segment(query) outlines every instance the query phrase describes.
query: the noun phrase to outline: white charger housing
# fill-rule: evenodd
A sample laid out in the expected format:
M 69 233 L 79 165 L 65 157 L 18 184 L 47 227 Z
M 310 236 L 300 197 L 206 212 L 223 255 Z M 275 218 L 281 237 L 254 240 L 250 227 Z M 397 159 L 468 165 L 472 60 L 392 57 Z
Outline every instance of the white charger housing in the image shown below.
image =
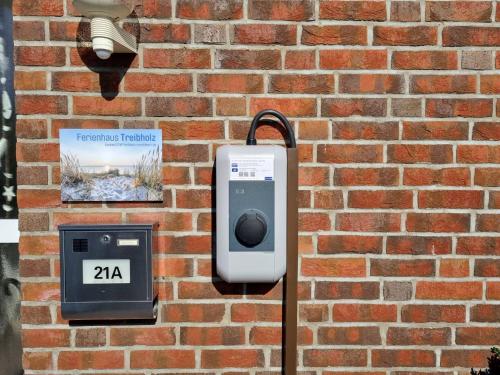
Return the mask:
M 217 273 L 224 280 L 228 282 L 276 282 L 286 273 L 287 225 L 287 156 L 285 148 L 273 145 L 262 145 L 240 146 L 226 145 L 218 148 L 216 156 L 216 220 Z

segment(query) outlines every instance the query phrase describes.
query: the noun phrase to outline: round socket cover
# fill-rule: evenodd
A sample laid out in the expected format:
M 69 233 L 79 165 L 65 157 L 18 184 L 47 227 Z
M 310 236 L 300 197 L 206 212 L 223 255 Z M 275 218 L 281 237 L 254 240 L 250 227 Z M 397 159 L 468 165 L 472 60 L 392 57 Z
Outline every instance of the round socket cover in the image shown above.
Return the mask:
M 267 223 L 264 214 L 257 210 L 247 210 L 237 220 L 235 228 L 235 235 L 238 241 L 245 247 L 255 247 L 263 241 L 267 233 Z

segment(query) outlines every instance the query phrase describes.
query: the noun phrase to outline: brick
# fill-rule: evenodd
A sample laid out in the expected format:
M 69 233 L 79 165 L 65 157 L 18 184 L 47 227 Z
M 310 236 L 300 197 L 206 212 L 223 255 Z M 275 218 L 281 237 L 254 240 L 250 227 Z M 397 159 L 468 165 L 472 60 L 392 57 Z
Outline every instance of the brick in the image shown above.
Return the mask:
M 388 156 L 388 161 L 391 163 L 402 163 L 406 164 L 419 163 L 429 163 L 438 164 L 451 163 L 453 160 L 452 150 L 451 145 L 435 145 L 413 144 L 396 144 L 394 145 L 389 145 L 387 150 Z
M 250 0 L 248 4 L 248 18 L 262 20 L 274 20 L 297 21 L 303 21 L 312 20 L 314 17 L 314 0 L 284 0 L 275 2 L 271 2 L 266 0 Z
M 224 304 L 202 304 L 198 303 L 194 304 L 184 303 L 172 303 L 164 305 L 162 320 L 166 322 L 220 322 L 224 316 L 225 308 Z
M 215 68 L 220 69 L 261 69 L 265 70 L 274 69 L 281 69 L 281 55 L 279 50 L 245 50 L 239 49 L 237 50 L 216 50 L 215 55 Z
M 340 186 L 352 186 L 350 185 L 369 186 L 371 185 L 376 186 L 393 186 L 398 184 L 399 178 L 398 170 L 395 168 L 335 168 L 334 175 L 334 184 Z
M 321 115 L 324 117 L 339 117 L 362 116 L 385 117 L 387 112 L 387 103 L 385 98 L 371 98 L 337 99 L 323 98 L 321 101 Z
M 476 122 L 473 128 L 472 139 L 477 140 L 500 140 L 500 122 Z
M 486 46 L 490 47 L 495 46 L 500 46 L 500 29 L 493 27 L 458 26 L 446 26 L 443 30 L 443 46 Z
M 451 186 L 468 186 L 471 182 L 470 172 L 468 168 L 440 168 L 436 169 L 424 168 L 405 168 L 403 174 L 404 184 L 414 186 L 436 185 Z
M 477 216 L 476 226 L 476 230 L 480 232 L 500 232 L 500 223 L 499 218 L 497 214 L 482 214 Z
M 487 277 L 497 277 L 500 273 L 500 261 L 493 259 L 475 259 L 474 276 Z
M 319 300 L 331 300 L 343 299 L 366 300 L 372 300 L 379 299 L 380 294 L 379 287 L 379 282 L 334 282 L 316 281 L 315 298 Z
M 500 238 L 494 237 L 463 237 L 458 239 L 456 252 L 457 254 L 478 255 L 500 255 Z
M 25 351 L 22 355 L 23 356 L 22 360 L 24 369 L 37 370 L 45 370 L 52 369 L 52 352 L 29 352 Z
M 395 1 L 391 2 L 391 6 L 390 17 L 391 21 L 406 22 L 413 22 L 420 21 L 420 11 L 421 11 L 419 2 L 411 1 Z
M 382 249 L 382 237 L 374 236 L 362 236 L 340 235 L 319 235 L 318 240 L 317 249 L 320 254 L 356 253 L 364 254 L 369 253 L 381 253 Z
M 316 54 L 314 50 L 290 50 L 286 52 L 285 59 L 285 69 L 297 69 L 301 70 L 316 69 Z
M 150 49 L 148 48 L 144 50 L 144 67 L 147 68 L 194 69 L 210 68 L 211 63 L 210 58 L 210 51 L 206 49 Z
M 423 70 L 452 70 L 458 68 L 458 59 L 456 51 L 394 51 L 392 55 L 392 66 L 394 69 Z
M 117 212 L 109 212 L 105 213 L 99 212 L 93 212 L 95 213 L 87 212 L 83 213 L 79 212 L 70 212 L 66 211 L 64 212 L 57 212 L 53 214 L 53 219 L 52 223 L 54 228 L 58 228 L 56 227 L 63 224 L 89 224 L 93 223 L 110 224 L 117 224 L 121 223 L 121 213 Z
M 59 146 L 54 143 L 18 143 L 16 151 L 17 160 L 27 162 L 55 162 L 59 161 Z
M 486 367 L 487 363 L 486 359 L 490 353 L 488 350 L 465 350 L 462 349 L 458 350 L 443 350 L 441 354 L 440 367 L 462 367 L 466 368 L 479 367 Z
M 360 258 L 351 258 L 333 259 L 323 258 L 319 259 L 307 258 L 303 258 L 301 265 L 301 275 L 308 277 L 362 277 L 366 276 L 366 263 L 364 259 Z
M 470 320 L 476 322 L 482 322 L 497 323 L 500 318 L 500 305 L 491 305 L 484 304 L 480 305 L 476 305 L 471 307 L 470 315 L 471 315 Z
M 178 18 L 209 20 L 229 20 L 242 18 L 243 14 L 243 0 L 223 0 L 219 2 L 213 2 L 209 0 L 179 0 L 177 3 L 176 14 Z
M 321 191 L 314 191 L 314 208 L 327 209 L 341 209 L 344 207 L 343 200 L 342 191 L 323 190 Z
M 21 212 L 19 215 L 19 231 L 48 231 L 49 227 L 49 214 L 46 212 Z
M 500 283 L 498 282 L 488 282 L 486 286 L 486 299 L 491 300 L 500 300 Z M 495 274 L 498 275 L 498 272 Z
M 359 231 L 382 232 L 391 232 L 400 230 L 400 214 L 384 213 L 370 213 L 341 213 L 337 214 L 336 226 L 335 230 L 346 231 Z
M 101 92 L 101 85 L 99 75 L 95 73 L 91 72 L 52 72 L 52 90 L 55 91 L 81 92 L 85 92 L 89 91 L 94 92 Z
M 161 252 L 169 254 L 209 254 L 212 247 L 212 241 L 210 236 L 202 235 L 186 235 L 182 236 L 162 236 L 158 237 L 158 247 Z
M 175 231 L 188 231 L 192 229 L 192 215 L 188 212 L 163 212 L 133 213 L 126 213 L 126 221 L 130 223 L 144 223 L 153 222 L 158 224 L 158 230 Z
M 283 113 L 286 117 L 314 117 L 316 114 L 316 100 L 308 98 L 296 98 L 292 99 L 284 98 L 251 98 L 250 103 L 250 111 L 251 115 L 254 115 L 263 109 L 272 108 Z
M 194 39 L 196 43 L 217 44 L 226 44 L 226 29 L 225 25 L 208 24 L 202 25 L 196 24 L 194 31 Z
M 468 145 L 459 145 L 457 149 L 457 161 L 464 163 L 500 163 L 500 154 L 498 151 L 499 147 L 494 146 Z
M 318 213 L 299 213 L 299 231 L 305 231 L 314 232 L 324 230 L 330 230 L 331 226 L 330 218 L 328 214 Z
M 148 97 L 146 100 L 146 115 L 156 117 L 176 117 L 180 116 L 184 117 L 209 116 L 212 114 L 212 102 L 209 98 L 201 97 Z
M 79 41 L 86 41 L 91 39 L 90 32 L 90 22 L 68 22 L 50 21 L 49 26 L 50 40 L 61 41 L 72 41 L 76 39 Z
M 393 116 L 400 117 L 420 117 L 422 113 L 422 103 L 421 99 L 417 98 L 393 98 L 391 102 L 391 112 Z
M 489 208 L 500 208 L 500 192 L 490 192 L 489 197 Z
M 413 195 L 411 191 L 391 190 L 378 191 L 366 190 L 357 190 L 348 192 L 348 207 L 355 208 L 413 208 Z
M 384 282 L 383 287 L 383 296 L 384 300 L 389 301 L 406 301 L 412 298 L 413 287 L 411 282 L 398 282 L 392 281 L 394 282 Z
M 68 347 L 70 342 L 69 338 L 70 331 L 66 329 L 28 329 L 24 328 L 22 332 L 23 347 L 28 348 L 41 348 L 64 347 Z
M 111 351 L 68 351 L 60 352 L 58 358 L 58 369 L 62 370 L 81 369 L 121 369 L 124 365 L 124 355 L 123 351 Z
M 320 3 L 320 19 L 339 20 L 368 21 L 384 21 L 386 18 L 386 9 L 384 1 L 345 1 L 323 0 Z
M 457 323 L 461 323 L 465 322 L 465 307 L 460 305 L 426 305 L 416 304 L 414 305 L 406 305 L 402 307 L 401 316 L 403 322 L 421 323 L 436 322 Z
M 48 306 L 21 306 L 21 310 L 20 314 L 21 322 L 24 324 L 50 324 L 51 320 L 50 311 Z
M 163 121 L 159 123 L 159 127 L 162 131 L 164 139 L 175 140 L 190 139 L 195 140 L 218 139 L 224 138 L 224 127 L 222 122 L 218 121 L 185 121 L 181 122 L 173 121 Z
M 216 98 L 216 114 L 222 116 L 241 116 L 246 114 L 246 102 L 245 98 L 238 98 L 228 97 L 226 98 Z
M 193 85 L 191 75 L 185 74 L 155 74 L 133 73 L 128 73 L 125 78 L 125 91 L 132 92 L 188 92 L 192 91 L 192 87 Z
M 426 3 L 426 21 L 454 21 L 477 22 L 491 22 L 492 7 L 492 3 L 488 1 L 478 1 L 473 3 L 466 1 L 430 1 Z
M 56 95 L 16 95 L 16 109 L 17 113 L 22 115 L 45 114 L 59 114 L 63 115 L 68 113 L 68 108 L 67 97 Z
M 281 305 L 269 304 L 259 304 L 241 303 L 231 305 L 231 321 L 240 323 L 243 322 L 280 322 L 282 319 L 282 312 Z
M 244 44 L 273 45 L 295 45 L 297 38 L 297 30 L 295 25 L 285 25 L 263 24 L 243 24 L 239 25 L 234 25 L 233 28 L 232 44 Z
M 40 21 L 14 21 L 13 26 L 13 37 L 15 40 L 36 41 L 44 41 L 45 37 L 44 23 Z
M 391 46 L 404 45 L 411 46 L 434 45 L 437 43 L 437 30 L 435 27 L 427 26 L 410 26 L 406 27 L 400 26 L 374 26 L 373 35 L 373 45 L 387 45 Z
M 110 333 L 110 345 L 115 346 L 126 346 L 143 345 L 154 346 L 171 345 L 175 344 L 175 334 L 173 328 L 167 328 L 163 327 L 159 328 L 153 327 L 141 328 L 111 328 Z
M 428 346 L 426 345 L 435 346 L 447 346 L 451 344 L 451 328 L 417 328 L 395 327 L 389 327 L 387 334 L 387 344 L 390 345 L 406 346 L 411 345 Z
M 436 359 L 434 351 L 429 350 L 411 349 L 376 349 L 372 351 L 372 362 L 374 367 L 434 367 Z
M 459 345 L 495 345 L 500 335 L 500 329 L 493 327 L 457 327 L 456 338 L 456 343 Z
M 210 208 L 212 205 L 212 194 L 211 190 L 203 189 L 194 189 L 192 190 L 177 190 L 177 198 L 176 196 L 177 207 L 182 208 Z
M 492 101 L 488 99 L 428 99 L 426 102 L 426 117 L 490 117 L 492 114 Z
M 193 275 L 193 267 L 192 260 L 188 259 L 180 258 L 168 258 L 164 259 L 163 258 L 159 259 L 153 259 L 153 266 L 155 274 L 164 276 L 169 277 L 189 277 Z
M 299 313 L 300 321 L 311 322 L 323 322 L 328 320 L 328 305 L 321 305 L 316 303 L 313 305 L 305 305 L 303 304 L 299 305 Z
M 397 320 L 397 309 L 396 305 L 386 305 L 364 304 L 333 304 L 332 318 L 334 322 L 393 322 Z
M 491 51 L 462 51 L 462 56 L 461 65 L 462 69 L 479 70 L 487 70 L 493 68 L 492 59 L 492 55 Z
M 16 124 L 16 137 L 19 139 L 25 138 L 32 139 L 42 139 L 47 138 L 48 133 L 47 128 L 48 128 L 46 120 L 38 119 L 17 119 Z M 18 165 L 18 169 L 22 168 Z
M 419 213 L 409 213 L 407 217 L 406 227 L 408 231 L 413 232 L 468 232 L 470 228 L 470 218 L 468 214 L 438 213 L 427 214 Z
M 382 161 L 382 149 L 377 145 L 337 145 L 323 144 L 318 146 L 318 163 L 325 163 L 374 163 Z
M 342 49 L 340 50 L 321 50 L 319 55 L 320 57 L 320 68 L 325 69 L 332 69 L 336 70 L 345 69 L 387 69 L 387 51 L 383 50 L 356 50 Z
M 194 350 L 177 350 L 170 349 L 166 350 L 135 350 L 130 353 L 130 367 L 142 369 L 144 368 L 161 369 L 189 369 L 195 367 L 195 354 Z
M 440 261 L 439 272 L 440 277 L 465 277 L 469 276 L 469 263 L 467 259 L 443 259 Z
M 135 11 L 139 17 L 145 17 L 166 18 L 170 18 L 172 14 L 171 0 L 144 0 L 143 2 L 138 4 L 138 5 L 135 9 Z
M 434 139 L 445 140 L 468 140 L 468 131 L 469 127 L 467 122 L 453 121 L 427 121 L 423 122 L 403 121 L 403 139 L 416 140 L 428 139 L 430 140 Z
M 480 78 L 480 89 L 481 93 L 486 94 L 496 94 L 500 93 L 500 75 L 482 75 Z
M 78 119 L 53 119 L 51 129 L 52 130 L 51 134 L 52 138 L 59 138 L 59 130 L 68 128 L 71 129 L 117 129 L 119 124 L 117 120 Z
M 63 47 L 28 46 L 15 46 L 15 64 L 23 66 L 64 66 L 66 58 L 65 55 L 65 51 Z M 39 57 L 43 56 L 43 58 Z
M 61 202 L 60 191 L 56 190 L 27 189 L 19 189 L 17 193 L 18 199 L 18 205 L 20 209 L 29 208 L 52 208 L 59 207 L 63 206 Z
M 47 254 L 55 255 L 59 253 L 59 242 L 57 236 L 21 236 L 19 246 L 19 250 L 20 254 L 25 255 L 43 255 Z
M 124 23 L 124 29 L 134 34 L 139 34 L 139 43 L 174 43 L 185 44 L 190 42 L 191 37 L 191 33 L 189 25 L 183 24 L 162 24 L 142 23 L 139 25 L 132 23 Z M 135 31 L 138 25 L 140 28 L 139 32 Z
M 349 350 L 343 349 L 304 349 L 303 360 L 305 366 L 315 367 L 319 367 L 323 368 L 332 366 L 351 367 L 357 367 L 366 366 L 367 362 L 367 354 L 366 350 L 358 349 Z
M 378 327 L 320 327 L 318 330 L 318 343 L 328 345 L 381 345 L 381 335 Z
M 112 68 L 111 71 L 115 70 L 114 74 L 118 77 L 120 76 L 116 74 L 116 68 L 120 68 L 126 70 L 130 67 L 138 67 L 139 65 L 138 56 L 134 54 L 113 54 L 109 59 L 105 60 L 99 59 L 91 47 L 80 47 L 76 48 L 71 48 L 69 53 L 70 55 L 70 65 L 75 66 L 93 68 Z
M 416 75 L 411 77 L 410 84 L 410 93 L 423 94 L 446 93 L 455 93 L 459 94 L 472 93 L 476 92 L 476 78 L 472 75 L 455 75 L 451 76 L 447 75 Z
M 340 26 L 336 25 L 322 26 L 303 26 L 301 43 L 307 45 L 367 45 L 367 29 L 365 26 L 351 25 L 346 25 Z
M 299 167 L 299 185 L 302 186 L 328 185 L 329 177 L 329 169 L 321 167 Z
M 434 190 L 430 191 L 420 191 L 418 194 L 418 202 L 419 208 L 483 208 L 483 203 L 484 195 L 482 191 L 444 190 Z
M 356 93 L 360 94 L 375 93 L 381 94 L 384 93 L 402 93 L 404 89 L 404 77 L 400 75 L 374 74 L 365 74 L 361 75 L 355 74 L 341 74 L 339 80 L 339 92 L 344 93 Z
M 243 345 L 245 342 L 245 332 L 243 327 L 181 327 L 180 334 L 180 343 L 183 345 L 209 346 L 222 345 Z
M 327 121 L 309 120 L 311 121 L 300 121 L 298 131 L 300 139 L 309 140 L 319 140 L 328 138 L 328 132 L 329 126 Z
M 93 328 L 89 329 L 80 329 L 76 330 L 75 337 L 75 345 L 78 347 L 101 347 L 106 345 L 106 332 L 104 328 Z
M 246 75 L 238 74 L 202 74 L 198 76 L 198 91 L 204 93 L 241 93 L 254 94 L 263 93 L 264 87 L 263 78 L 261 75 L 253 74 Z
M 232 367 L 245 368 L 263 367 L 264 363 L 264 355 L 262 350 L 250 349 L 219 349 L 217 350 L 203 350 L 201 354 L 201 368 L 230 368 Z
M 112 101 L 109 101 L 102 97 L 81 96 L 83 97 L 73 97 L 73 110 L 74 114 L 85 115 L 121 116 L 138 116 L 141 112 L 141 104 L 139 98 L 124 97 L 122 98 L 116 98 Z
M 22 277 L 50 277 L 50 263 L 49 259 L 20 259 L 19 264 L 19 275 Z
M 445 300 L 462 300 L 481 299 L 483 288 L 481 282 L 442 282 L 418 281 L 416 288 L 416 299 Z
M 224 295 L 227 298 L 234 298 L 242 292 L 242 286 L 237 284 L 228 284 L 220 282 L 218 283 L 187 281 L 181 281 L 178 285 L 178 299 L 213 299 L 220 298 Z
M 373 276 L 407 277 L 427 277 L 435 275 L 435 262 L 432 260 L 423 259 L 413 260 L 385 259 L 371 259 L 370 264 L 370 274 Z
M 12 11 L 14 15 L 23 16 L 62 16 L 64 11 L 63 6 L 63 0 L 17 0 L 13 2 Z
M 318 94 L 324 94 L 333 93 L 334 89 L 334 75 L 323 75 L 319 74 L 309 75 L 300 75 L 296 74 L 292 75 L 288 74 L 281 74 L 279 75 L 271 75 L 269 83 L 269 92 L 274 93 L 295 93 Z

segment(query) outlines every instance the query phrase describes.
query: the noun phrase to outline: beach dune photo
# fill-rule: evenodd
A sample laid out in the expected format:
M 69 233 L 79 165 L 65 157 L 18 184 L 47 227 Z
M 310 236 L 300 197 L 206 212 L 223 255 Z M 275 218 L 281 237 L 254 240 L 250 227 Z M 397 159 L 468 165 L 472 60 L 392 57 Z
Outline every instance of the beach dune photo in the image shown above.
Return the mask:
M 61 195 L 63 201 L 162 201 L 162 170 L 161 166 L 162 158 L 161 130 L 95 130 L 63 129 L 60 136 L 61 142 L 60 156 L 61 160 Z

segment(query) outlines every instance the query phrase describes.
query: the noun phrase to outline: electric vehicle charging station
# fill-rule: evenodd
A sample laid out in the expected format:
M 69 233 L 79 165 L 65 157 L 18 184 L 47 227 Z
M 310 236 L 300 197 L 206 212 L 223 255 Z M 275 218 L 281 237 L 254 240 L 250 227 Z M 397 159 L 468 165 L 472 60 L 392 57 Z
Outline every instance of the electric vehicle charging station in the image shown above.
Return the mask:
M 298 161 L 295 137 L 293 129 L 284 115 L 274 110 L 263 110 L 256 115 L 252 122 L 247 139 L 246 146 L 226 145 L 218 148 L 216 158 L 216 224 L 217 230 L 216 247 L 217 273 L 226 282 L 276 282 L 286 273 L 284 287 L 286 297 L 284 365 L 286 375 L 297 375 L 297 296 L 298 262 Z M 257 126 L 262 123 L 265 116 L 273 116 L 280 121 L 265 119 L 266 122 L 285 127 L 288 135 L 288 148 L 268 145 L 257 145 L 255 134 Z

